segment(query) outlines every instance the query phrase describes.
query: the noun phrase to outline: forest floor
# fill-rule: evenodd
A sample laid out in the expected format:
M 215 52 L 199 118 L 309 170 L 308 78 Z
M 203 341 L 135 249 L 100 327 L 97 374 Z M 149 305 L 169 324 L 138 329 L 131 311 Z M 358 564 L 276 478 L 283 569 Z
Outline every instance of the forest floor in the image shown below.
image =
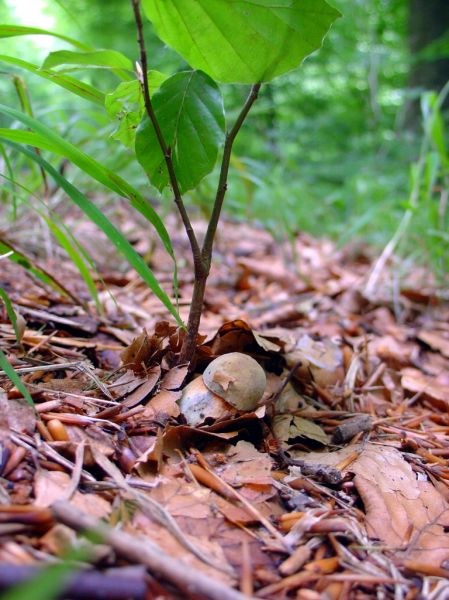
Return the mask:
M 258 226 L 225 222 L 220 226 L 201 328 L 204 337 L 196 355 L 196 376 L 217 356 L 235 351 L 253 357 L 265 370 L 267 381 L 262 399 L 252 411 L 241 411 L 202 391 L 202 413 L 191 412 L 182 390 L 192 378 L 185 366 L 173 366 L 181 335 L 157 299 L 121 262 L 89 224 L 72 224 L 77 237 L 91 251 L 103 280 L 98 282 L 104 314 L 98 317 L 75 267 L 55 248 L 24 235 L 18 242 L 27 255 L 46 250 L 36 261 L 73 292 L 70 300 L 36 282 L 24 269 L 2 259 L 0 282 L 20 316 L 21 344 L 17 343 L 5 309 L 0 308 L 0 345 L 34 399 L 37 414 L 4 373 L 0 373 L 0 458 L 0 590 L 31 576 L 45 577 L 38 568 L 48 564 L 54 587 L 65 585 L 64 598 L 207 598 L 226 600 L 249 598 L 319 600 L 379 598 L 400 600 L 449 598 L 449 306 L 432 284 L 432 277 L 417 268 L 405 275 L 398 261 L 384 270 L 370 298 L 363 293 L 373 265 L 373 253 L 358 243 L 339 250 L 330 242 L 300 234 L 294 244 L 280 244 Z M 172 287 L 172 263 L 126 216 L 122 225 L 167 291 Z M 179 261 L 180 310 L 185 319 L 192 286 L 188 246 L 174 221 L 170 227 Z M 226 390 L 241 376 L 239 368 L 220 382 Z M 65 566 L 59 566 L 54 557 L 69 559 L 70 580 Z

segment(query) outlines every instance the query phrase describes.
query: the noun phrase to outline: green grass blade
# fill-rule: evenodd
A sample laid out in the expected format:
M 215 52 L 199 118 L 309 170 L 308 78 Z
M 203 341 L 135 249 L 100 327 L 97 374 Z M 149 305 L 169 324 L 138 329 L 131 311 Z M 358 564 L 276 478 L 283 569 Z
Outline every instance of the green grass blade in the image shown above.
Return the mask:
M 51 209 L 31 190 L 18 182 L 13 178 L 8 177 L 4 174 L 0 174 L 3 179 L 9 181 L 22 190 L 30 197 L 34 197 L 51 216 L 51 218 L 43 211 L 34 206 L 30 207 L 40 215 L 40 217 L 44 220 L 56 239 L 77 268 L 86 285 L 100 315 L 103 309 L 99 301 L 98 294 L 94 279 L 91 274 L 90 269 L 96 272 L 96 268 L 92 260 L 87 252 L 60 220 L 59 216 Z M 29 204 L 24 197 L 20 197 L 24 203 Z
M 18 58 L 6 55 L 0 54 L 0 61 L 13 65 L 28 71 L 44 79 L 49 80 L 63 88 L 84 99 L 103 106 L 105 99 L 105 94 L 99 90 L 88 84 L 82 82 L 68 75 L 45 69 L 41 69 L 37 66 Z
M 59 598 L 61 591 L 64 587 L 66 580 L 70 577 L 74 570 L 74 566 L 66 563 L 52 564 L 44 568 L 29 580 L 19 584 L 10 589 L 1 596 L 1 600 L 22 600 L 25 598 L 28 600 L 53 600 Z
M 8 295 L 4 289 L 0 286 L 0 297 L 3 302 L 5 306 L 8 317 L 13 327 L 17 341 L 20 345 L 21 339 L 21 333 L 18 325 L 17 316 L 14 309 L 11 301 Z
M 11 381 L 17 388 L 28 403 L 32 406 L 34 406 L 34 402 L 30 394 L 23 383 L 21 379 L 15 371 L 13 367 L 1 349 L 0 352 L 0 367 L 5 373 Z
M 182 321 L 176 309 L 165 292 L 162 290 L 153 273 L 129 242 L 107 218 L 96 205 L 91 202 L 75 187 L 45 160 L 28 149 L 14 144 L 15 148 L 43 167 L 46 171 L 58 184 L 67 194 L 72 200 L 89 218 L 93 222 L 102 230 L 155 294 L 161 301 L 175 318 L 179 325 L 183 326 Z
M 11 187 L 10 191 L 12 199 L 12 217 L 14 221 L 17 217 L 17 197 L 13 175 L 14 175 L 10 160 L 7 153 L 4 148 L 3 144 L 0 144 L 0 155 L 3 160 L 11 182 Z
M 133 64 L 131 60 L 120 52 L 114 50 L 102 49 L 88 52 L 75 52 L 66 50 L 62 50 L 51 52 L 45 59 L 42 66 L 43 69 L 51 69 L 58 66 L 64 66 L 63 71 L 67 69 L 66 65 L 72 65 L 71 69 L 101 68 L 110 69 L 118 76 L 127 81 L 133 80 Z
M 32 141 L 31 145 L 49 150 L 70 160 L 83 171 L 114 192 L 129 199 L 132 206 L 142 214 L 154 226 L 170 256 L 174 259 L 174 254 L 169 235 L 162 221 L 156 212 L 134 188 L 114 172 L 108 169 L 64 139 L 50 128 L 33 118 L 7 106 L 0 104 L 0 111 L 23 123 L 28 127 L 42 136 L 40 143 L 46 146 L 39 145 L 39 140 Z M 2 134 L 3 139 L 12 139 L 7 133 L 3 129 Z
M 58 38 L 67 42 L 80 50 L 85 51 L 91 50 L 91 47 L 76 40 L 74 38 L 40 28 L 16 25 L 2 24 L 0 27 L 0 38 L 5 38 L 29 35 L 47 35 Z
M 64 231 L 55 220 L 49 218 L 39 210 L 40 215 L 46 222 L 49 228 L 61 246 L 66 252 L 69 257 L 78 270 L 87 287 L 92 298 L 99 313 L 102 314 L 102 307 L 100 303 L 96 286 L 89 269 L 82 257 L 76 248 L 72 243 Z
M 33 132 L 19 129 L 14 129 L 0 128 L 0 139 L 15 142 L 44 150 L 52 151 L 53 145 L 41 135 Z
M 36 265 L 27 257 L 22 253 L 18 251 L 8 242 L 0 238 L 0 255 L 8 254 L 8 259 L 23 267 L 42 282 L 57 290 L 60 293 L 69 297 L 77 304 L 82 304 L 79 299 L 62 284 L 53 277 L 52 275 L 42 268 Z

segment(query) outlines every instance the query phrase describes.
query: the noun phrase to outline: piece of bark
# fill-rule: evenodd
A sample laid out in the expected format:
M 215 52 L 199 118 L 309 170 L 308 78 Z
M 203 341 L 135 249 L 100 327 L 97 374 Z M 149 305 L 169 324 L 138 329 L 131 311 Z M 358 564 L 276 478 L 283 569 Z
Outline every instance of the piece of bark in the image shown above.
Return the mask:
M 349 441 L 356 435 L 361 432 L 366 432 L 372 430 L 372 419 L 370 415 L 365 414 L 361 414 L 344 421 L 335 428 L 332 435 L 332 442 L 336 444 L 341 444 Z
M 140 537 L 134 537 L 122 531 L 114 529 L 74 508 L 69 503 L 62 501 L 57 501 L 51 507 L 55 519 L 77 531 L 85 530 L 92 531 L 100 535 L 104 543 L 110 545 L 116 553 L 130 562 L 143 565 L 149 569 L 154 576 L 162 578 L 174 584 L 185 593 L 188 597 L 196 594 L 203 595 L 212 600 L 248 600 L 249 597 L 208 576 L 186 564 L 169 556 L 156 544 L 150 540 Z

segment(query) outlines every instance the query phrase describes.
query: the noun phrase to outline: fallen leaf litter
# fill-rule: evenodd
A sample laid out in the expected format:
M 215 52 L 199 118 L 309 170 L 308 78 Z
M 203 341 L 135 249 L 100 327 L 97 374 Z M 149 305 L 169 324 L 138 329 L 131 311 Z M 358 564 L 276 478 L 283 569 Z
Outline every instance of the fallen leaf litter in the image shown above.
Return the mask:
M 87 299 L 81 283 L 71 275 L 72 300 L 44 289 L 3 260 L 1 281 L 22 317 L 22 348 L 15 343 L 14 332 L 3 310 L 0 314 L 0 345 L 22 378 L 37 405 L 35 413 L 3 374 L 0 378 L 1 391 L 0 584 L 2 589 L 82 549 L 82 566 L 75 567 L 66 596 L 96 598 L 102 588 L 113 598 L 230 598 L 294 598 L 301 600 L 353 598 L 438 599 L 449 598 L 449 439 L 448 396 L 449 366 L 449 307 L 425 275 L 415 270 L 396 292 L 387 271 L 374 299 L 362 293 L 373 261 L 358 248 L 336 249 L 330 242 L 299 235 L 293 254 L 300 257 L 299 265 L 284 259 L 292 247 L 277 245 L 262 229 L 232 222 L 222 228 L 208 291 L 194 377 L 182 365 L 173 367 L 183 334 L 171 323 L 150 293 L 130 274 L 108 264 L 98 265 L 116 300 L 100 292 L 106 315 L 100 318 L 73 301 Z M 266 379 L 255 400 L 238 388 L 244 362 L 253 360 Z M 180 275 L 180 307 L 184 315 L 192 284 L 188 266 Z M 157 248 L 151 259 L 168 285 L 170 264 Z M 215 370 L 214 361 L 226 361 L 232 353 L 240 353 L 230 371 Z M 93 542 L 76 534 L 86 527 L 102 534 Z M 186 391 L 194 387 L 196 395 L 189 405 Z M 180 253 L 186 240 L 174 236 Z

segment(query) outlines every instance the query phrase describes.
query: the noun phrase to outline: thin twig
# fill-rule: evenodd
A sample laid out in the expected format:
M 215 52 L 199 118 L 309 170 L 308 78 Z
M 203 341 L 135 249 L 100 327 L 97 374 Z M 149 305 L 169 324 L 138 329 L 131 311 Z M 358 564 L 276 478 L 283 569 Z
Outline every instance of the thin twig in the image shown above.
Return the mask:
M 105 543 L 110 545 L 118 554 L 130 562 L 143 565 L 156 575 L 174 584 L 185 593 L 187 598 L 197 594 L 213 600 L 248 600 L 248 597 L 205 574 L 193 567 L 168 555 L 158 545 L 148 538 L 134 537 L 122 530 L 112 528 L 90 516 L 74 508 L 68 502 L 58 501 L 52 505 L 51 509 L 56 520 L 70 527 L 76 531 L 85 530 L 96 532 L 101 536 Z
M 252 86 L 250 93 L 234 125 L 227 134 L 224 147 L 220 173 L 215 199 L 211 216 L 201 251 L 201 271 L 195 271 L 195 280 L 187 327 L 187 334 L 184 341 L 179 360 L 180 364 L 190 362 L 195 350 L 197 337 L 202 311 L 207 278 L 210 270 L 213 245 L 227 187 L 227 180 L 233 143 L 251 108 L 258 96 L 261 84 L 259 83 Z
M 171 149 L 167 144 L 154 111 L 149 91 L 148 74 L 148 69 L 146 49 L 143 33 L 143 27 L 139 4 L 139 0 L 131 0 L 134 14 L 137 31 L 137 39 L 140 51 L 140 64 L 142 72 L 139 77 L 143 95 L 146 112 L 152 124 L 167 167 L 170 182 L 174 195 L 176 204 L 184 225 L 189 240 L 193 255 L 195 265 L 195 269 L 202 269 L 201 252 L 197 239 L 184 204 L 182 198 L 172 159 Z
M 219 180 L 215 200 L 211 217 L 208 226 L 202 249 L 202 257 L 205 262 L 210 265 L 213 244 L 218 223 L 224 199 L 227 189 L 227 181 L 233 144 L 251 108 L 258 96 L 261 86 L 261 82 L 253 85 L 244 105 L 234 125 L 227 135 L 224 148 Z

